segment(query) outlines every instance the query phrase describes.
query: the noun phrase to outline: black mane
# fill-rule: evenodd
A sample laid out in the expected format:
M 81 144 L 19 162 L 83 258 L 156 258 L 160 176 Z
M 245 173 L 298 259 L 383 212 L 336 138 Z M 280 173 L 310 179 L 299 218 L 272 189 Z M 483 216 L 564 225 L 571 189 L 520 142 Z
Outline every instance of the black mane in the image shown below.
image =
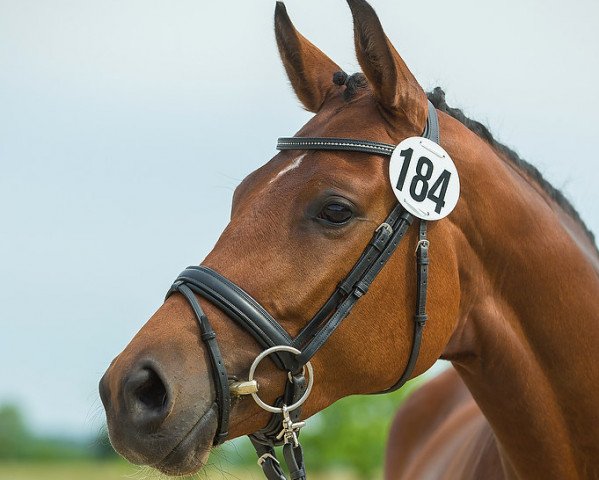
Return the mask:
M 426 94 L 428 98 L 438 110 L 445 112 L 460 122 L 473 132 L 486 141 L 494 148 L 504 154 L 518 167 L 535 180 L 552 199 L 570 216 L 581 226 L 595 246 L 595 237 L 592 231 L 587 227 L 574 207 L 561 191 L 557 189 L 545 179 L 541 173 L 537 168 L 521 158 L 517 153 L 505 145 L 495 140 L 489 129 L 479 122 L 469 118 L 459 109 L 448 106 L 445 100 L 445 93 L 440 87 L 436 87 L 433 91 Z
M 520 157 L 516 152 L 505 145 L 495 140 L 488 128 L 481 123 L 467 117 L 462 110 L 448 106 L 445 100 L 445 93 L 439 86 L 432 91 L 427 93 L 427 97 L 437 109 L 450 115 L 491 145 L 495 149 L 502 153 L 512 162 L 537 182 L 541 187 L 562 209 L 580 225 L 597 250 L 594 233 L 584 223 L 577 211 L 563 193 L 546 180 L 537 168 Z M 337 72 L 333 78 L 333 82 L 338 85 L 345 85 L 344 97 L 346 101 L 350 101 L 360 89 L 366 88 L 368 83 L 363 73 L 355 73 L 351 76 L 343 72 Z

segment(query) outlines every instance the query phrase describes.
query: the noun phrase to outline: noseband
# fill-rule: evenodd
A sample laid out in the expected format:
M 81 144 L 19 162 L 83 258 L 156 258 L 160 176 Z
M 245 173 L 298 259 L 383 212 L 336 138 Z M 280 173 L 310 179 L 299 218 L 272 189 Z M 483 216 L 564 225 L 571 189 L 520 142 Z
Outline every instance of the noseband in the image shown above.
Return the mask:
M 285 475 L 275 455 L 274 446 L 284 445 L 283 452 L 292 480 L 302 480 L 306 478 L 301 447 L 298 440 L 298 432 L 305 422 L 300 422 L 301 406 L 309 395 L 314 377 L 310 360 L 325 343 L 351 311 L 359 299 L 367 293 L 370 286 L 398 246 L 414 219 L 398 202 L 386 219 L 375 231 L 371 240 L 354 266 L 326 302 L 295 338 L 291 337 L 280 324 L 252 297 L 237 285 L 215 271 L 203 266 L 189 266 L 179 275 L 167 294 L 167 298 L 176 292 L 182 294 L 190 304 L 198 321 L 202 340 L 206 345 L 210 360 L 218 410 L 218 425 L 213 445 L 220 445 L 227 437 L 232 394 L 251 394 L 261 407 L 273 413 L 267 426 L 249 436 L 259 456 L 259 462 L 268 480 L 285 480 Z M 231 387 L 213 328 L 198 301 L 196 295 L 206 299 L 247 331 L 264 350 L 251 365 L 249 382 L 236 383 L 236 388 Z M 411 376 L 419 353 L 423 330 L 427 319 L 426 304 L 429 259 L 426 220 L 419 221 L 419 239 L 416 253 L 417 273 L 417 293 L 412 348 L 405 370 L 397 382 L 380 393 L 390 392 L 399 389 Z M 396 146 L 389 144 L 356 139 L 291 137 L 278 139 L 277 150 L 327 150 L 359 152 L 390 157 Z M 259 362 L 266 357 L 270 357 L 276 366 L 289 374 L 284 391 L 273 406 L 265 404 L 257 395 L 257 385 L 252 376 Z M 439 130 L 437 112 L 429 101 L 427 124 L 423 136 L 439 144 Z

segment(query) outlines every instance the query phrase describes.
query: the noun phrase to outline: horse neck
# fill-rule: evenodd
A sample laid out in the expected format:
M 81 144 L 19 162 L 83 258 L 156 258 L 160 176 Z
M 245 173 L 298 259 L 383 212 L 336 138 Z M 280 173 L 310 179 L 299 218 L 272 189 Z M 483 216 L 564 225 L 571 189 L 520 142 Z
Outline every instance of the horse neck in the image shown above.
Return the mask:
M 442 357 L 452 361 L 488 420 L 496 436 L 508 476 L 514 478 L 599 478 L 599 367 L 596 360 L 599 343 L 599 283 L 597 267 L 599 260 L 584 232 L 532 179 L 481 141 L 469 149 L 474 159 L 461 166 L 464 208 L 456 210 L 455 222 L 463 234 L 458 240 L 461 299 L 458 326 Z

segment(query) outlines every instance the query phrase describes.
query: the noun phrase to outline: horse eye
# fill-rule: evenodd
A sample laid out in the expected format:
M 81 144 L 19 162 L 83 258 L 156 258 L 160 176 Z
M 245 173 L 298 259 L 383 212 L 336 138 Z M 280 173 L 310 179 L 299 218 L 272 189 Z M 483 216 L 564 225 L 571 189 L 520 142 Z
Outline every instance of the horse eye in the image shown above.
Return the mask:
M 330 223 L 335 224 L 343 224 L 347 222 L 352 218 L 353 214 L 352 210 L 347 206 L 343 204 L 339 203 L 331 203 L 326 205 L 325 205 L 318 216 L 318 218 L 322 219 Z

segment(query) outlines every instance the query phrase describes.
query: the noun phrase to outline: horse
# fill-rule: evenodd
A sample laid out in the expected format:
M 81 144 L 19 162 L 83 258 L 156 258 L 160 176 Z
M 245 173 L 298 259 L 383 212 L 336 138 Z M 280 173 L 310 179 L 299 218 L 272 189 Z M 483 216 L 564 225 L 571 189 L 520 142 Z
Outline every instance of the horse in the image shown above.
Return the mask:
M 214 443 L 267 430 L 273 419 L 290 454 L 293 478 L 305 478 L 298 447 L 299 415 L 290 416 L 287 405 L 302 400 L 301 419 L 306 419 L 347 395 L 384 392 L 428 370 L 439 358 L 452 362 L 452 369 L 419 389 L 400 409 L 390 433 L 385 474 L 388 479 L 447 478 L 556 479 L 599 478 L 599 365 L 594 361 L 599 343 L 599 257 L 594 239 L 570 203 L 532 166 L 495 140 L 485 128 L 445 104 L 442 90 L 427 95 L 386 35 L 375 12 L 365 0 L 347 0 L 353 16 L 356 54 L 363 73 L 349 75 L 295 29 L 281 1 L 275 8 L 275 34 L 281 58 L 292 87 L 303 106 L 315 115 L 296 133 L 297 140 L 243 180 L 234 192 L 230 222 L 200 267 L 190 267 L 173 285 L 166 300 L 110 365 L 99 384 L 112 444 L 124 458 L 174 476 L 196 472 L 204 466 Z M 330 327 L 330 316 L 318 313 L 336 294 L 339 284 L 388 229 L 389 211 L 396 212 L 398 199 L 390 185 L 389 159 L 375 150 L 428 132 L 432 119 L 437 122 L 440 146 L 452 158 L 460 178 L 459 201 L 449 216 L 408 229 L 410 215 L 403 214 L 403 240 L 391 249 L 365 290 L 357 292 L 352 307 L 310 354 L 293 347 L 267 347 L 272 336 L 287 342 L 308 328 L 315 338 L 323 339 L 309 319 Z M 358 139 L 351 148 L 300 148 L 303 138 L 322 139 L 328 147 L 337 139 Z M 282 478 L 270 449 L 257 447 L 267 478 Z M 417 330 L 425 324 L 420 293 L 424 282 L 428 321 L 414 357 Z M 275 416 L 250 399 L 257 394 L 264 405 L 277 405 Z M 248 315 L 271 320 L 248 323 Z M 415 253 L 419 281 L 415 281 Z

